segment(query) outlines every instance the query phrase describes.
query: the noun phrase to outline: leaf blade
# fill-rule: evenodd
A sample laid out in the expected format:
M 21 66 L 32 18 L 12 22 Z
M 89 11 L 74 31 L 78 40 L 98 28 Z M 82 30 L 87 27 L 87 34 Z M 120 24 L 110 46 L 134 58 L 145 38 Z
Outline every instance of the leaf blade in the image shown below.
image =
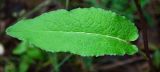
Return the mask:
M 117 15 L 114 13 L 110 11 L 106 11 L 102 9 L 96 8 L 85 8 L 81 9 L 79 8 L 69 11 L 63 10 L 59 10 L 43 14 L 33 19 L 27 20 L 23 20 L 19 22 L 15 25 L 10 27 L 7 29 L 7 33 L 12 36 L 20 39 L 29 41 L 33 44 L 42 49 L 53 52 L 70 52 L 76 54 L 78 54 L 84 56 L 91 56 L 110 55 L 116 55 L 133 54 L 137 52 L 138 50 L 136 46 L 129 43 L 128 41 L 133 41 L 138 38 L 138 31 L 137 29 L 132 22 L 121 16 Z M 49 38 L 51 39 L 46 39 Z

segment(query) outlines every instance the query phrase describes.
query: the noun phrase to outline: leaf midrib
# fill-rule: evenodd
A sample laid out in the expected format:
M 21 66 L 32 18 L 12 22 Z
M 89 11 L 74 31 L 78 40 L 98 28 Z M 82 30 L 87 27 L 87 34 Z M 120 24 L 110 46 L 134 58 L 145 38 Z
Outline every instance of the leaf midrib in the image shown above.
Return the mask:
M 13 32 L 57 32 L 70 33 L 83 33 L 88 34 L 99 35 L 105 37 L 107 37 L 119 40 L 126 43 L 130 43 L 129 42 L 120 38 L 108 35 L 105 35 L 94 33 L 81 32 L 73 32 L 69 31 L 71 32 L 61 31 L 10 31 Z M 8 32 L 8 31 L 7 30 L 7 32 Z

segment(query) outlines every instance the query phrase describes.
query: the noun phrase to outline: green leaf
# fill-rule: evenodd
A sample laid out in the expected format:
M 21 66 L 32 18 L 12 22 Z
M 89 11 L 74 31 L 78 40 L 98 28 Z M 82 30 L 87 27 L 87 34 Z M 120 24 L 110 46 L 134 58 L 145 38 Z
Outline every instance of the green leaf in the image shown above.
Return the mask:
M 18 45 L 13 51 L 14 54 L 18 54 L 19 55 L 25 53 L 27 50 L 28 45 L 26 41 L 24 41 Z
M 30 47 L 26 53 L 27 56 L 33 59 L 42 59 L 43 57 L 43 55 L 40 50 L 35 47 L 33 49 L 31 46 L 31 49 Z
M 157 49 L 154 54 L 153 57 L 153 61 L 154 65 L 158 68 L 160 68 L 160 50 Z
M 151 0 L 139 0 L 142 2 L 140 2 L 142 7 L 144 7 L 151 2 L 149 1 Z
M 14 54 L 20 55 L 24 54 L 22 55 L 26 55 L 32 58 L 33 59 L 38 59 L 43 58 L 43 56 L 40 50 L 35 47 L 31 45 L 26 41 L 24 41 L 18 45 L 13 51 Z
M 30 64 L 34 63 L 33 62 L 33 59 L 25 55 L 23 55 L 20 62 L 19 67 L 19 72 L 27 72 L 27 71 L 29 68 Z
M 4 72 L 16 72 L 16 67 L 14 63 L 10 61 L 7 61 L 7 62 L 4 68 Z
M 9 35 L 25 41 L 26 40 L 30 42 L 32 44 L 44 50 L 52 52 L 69 52 L 83 56 L 90 56 L 111 55 L 122 55 L 127 54 L 131 55 L 137 52 L 138 50 L 136 46 L 129 43 L 129 41 L 133 41 L 137 39 L 138 37 L 138 31 L 134 24 L 123 16 L 120 16 L 115 13 L 111 11 L 106 11 L 102 9 L 98 8 L 92 8 L 94 7 L 90 8 L 79 8 L 69 11 L 62 9 L 56 11 L 52 11 L 47 13 L 45 13 L 35 18 L 26 20 L 19 21 L 19 22 L 12 26 L 7 29 L 7 34 Z
M 29 68 L 29 64 L 23 61 L 20 63 L 19 70 L 19 72 L 27 72 L 28 68 Z

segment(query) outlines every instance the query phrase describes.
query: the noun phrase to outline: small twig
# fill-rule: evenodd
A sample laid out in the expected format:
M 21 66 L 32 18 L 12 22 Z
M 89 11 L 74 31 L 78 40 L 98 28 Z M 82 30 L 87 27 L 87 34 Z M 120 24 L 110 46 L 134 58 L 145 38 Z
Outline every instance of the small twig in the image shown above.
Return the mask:
M 146 57 L 147 55 L 149 66 L 150 64 L 151 71 L 155 70 L 154 69 L 154 68 L 150 54 L 149 47 L 148 46 L 148 42 L 147 29 L 147 21 L 146 23 L 145 18 L 143 14 L 142 9 L 139 2 L 141 1 L 137 0 L 134 0 L 136 6 L 138 11 L 138 13 L 141 19 L 140 21 L 141 23 L 141 28 L 142 32 L 143 40 L 145 51 Z
M 32 10 L 26 14 L 22 17 L 17 20 L 27 19 L 25 18 L 27 18 L 34 13 L 44 7 L 51 3 L 51 0 L 46 0 L 37 6 Z
M 67 56 L 58 64 L 57 68 L 59 68 L 67 61 L 73 56 L 71 54 Z
M 143 58 L 141 57 L 135 57 L 121 62 L 115 62 L 114 64 L 106 65 L 108 66 L 99 67 L 98 70 L 107 70 L 115 68 L 121 66 L 129 64 L 135 62 L 143 60 Z
M 56 53 L 49 53 L 50 60 L 52 64 L 53 68 L 54 66 L 53 70 L 54 68 L 53 72 L 60 72 L 59 68 L 57 67 L 59 62 L 58 61 L 58 57 Z
M 67 9 L 68 11 L 69 7 L 69 0 L 66 0 L 66 4 L 65 9 Z

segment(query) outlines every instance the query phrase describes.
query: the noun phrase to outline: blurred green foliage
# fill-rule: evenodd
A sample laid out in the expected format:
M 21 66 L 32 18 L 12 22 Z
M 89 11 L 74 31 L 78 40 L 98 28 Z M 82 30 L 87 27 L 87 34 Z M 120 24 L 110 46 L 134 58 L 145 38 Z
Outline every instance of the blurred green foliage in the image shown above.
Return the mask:
M 92 5 L 91 6 L 103 8 L 109 10 L 111 10 L 118 13 L 119 14 L 123 15 L 133 20 L 135 20 L 133 19 L 137 17 L 134 16 L 135 11 L 136 13 L 136 8 L 134 3 L 133 0 L 87 0 L 85 1 L 90 2 L 88 3 Z M 142 8 L 143 8 L 151 1 L 147 0 L 140 0 L 141 2 L 141 4 Z
M 14 63 L 9 61 L 8 61 L 4 69 L 4 72 L 16 72 L 16 67 Z
M 160 50 L 157 49 L 154 53 L 153 57 L 153 61 L 154 65 L 158 68 L 156 69 L 160 69 Z
M 13 51 L 13 54 L 18 55 L 20 56 L 20 60 L 19 67 L 18 68 L 19 72 L 27 72 L 28 69 L 31 64 L 35 63 L 36 60 L 43 60 L 44 57 L 42 56 L 44 56 L 42 52 L 37 48 L 36 49 L 33 45 L 32 47 L 28 42 L 24 42 L 20 43 Z

